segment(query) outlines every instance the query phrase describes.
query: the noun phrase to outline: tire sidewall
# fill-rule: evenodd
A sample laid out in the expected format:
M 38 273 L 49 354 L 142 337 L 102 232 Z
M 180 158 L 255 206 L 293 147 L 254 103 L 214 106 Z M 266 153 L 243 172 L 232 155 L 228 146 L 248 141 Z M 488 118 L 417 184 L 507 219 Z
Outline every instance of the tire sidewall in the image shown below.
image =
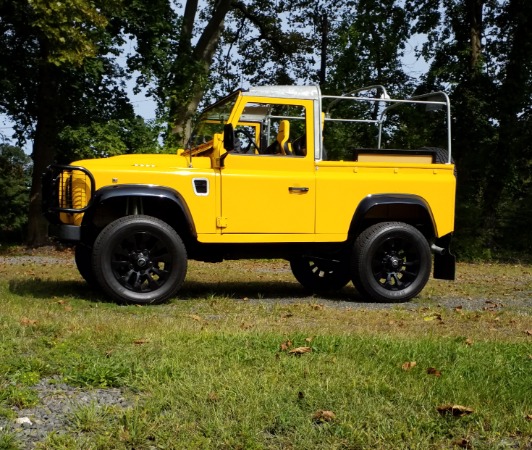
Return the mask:
M 320 266 L 319 261 L 309 258 L 299 258 L 290 260 L 290 264 L 292 272 L 297 281 L 304 287 L 310 291 L 317 293 L 325 293 L 337 291 L 346 286 L 350 280 L 349 265 L 347 261 L 343 266 L 341 262 L 336 263 L 338 269 L 335 269 L 325 277 L 321 278 L 314 273 L 313 273 L 309 262 L 313 261 L 319 269 Z
M 368 295 L 374 300 L 380 302 L 402 302 L 407 301 L 416 296 L 425 286 L 430 276 L 432 262 L 432 258 L 429 245 L 422 233 L 413 226 L 403 223 L 391 223 L 379 224 L 370 228 L 360 235 L 355 248 L 355 269 L 358 273 L 354 275 L 355 285 L 360 284 L 364 295 Z M 372 269 L 371 262 L 375 255 L 386 241 L 396 238 L 403 238 L 415 246 L 420 262 L 419 273 L 413 282 L 407 287 L 397 291 L 386 289 L 375 279 Z
M 182 285 L 186 274 L 187 264 L 186 250 L 182 241 L 173 228 L 164 222 L 149 216 L 128 216 L 111 223 L 102 231 L 96 240 L 92 257 L 93 269 L 102 288 L 106 293 L 119 302 L 137 304 L 155 304 L 164 302 L 177 292 Z M 169 277 L 160 288 L 149 292 L 135 292 L 122 285 L 115 276 L 111 263 L 115 249 L 126 237 L 139 232 L 146 232 L 156 236 L 168 249 L 172 258 L 172 269 Z

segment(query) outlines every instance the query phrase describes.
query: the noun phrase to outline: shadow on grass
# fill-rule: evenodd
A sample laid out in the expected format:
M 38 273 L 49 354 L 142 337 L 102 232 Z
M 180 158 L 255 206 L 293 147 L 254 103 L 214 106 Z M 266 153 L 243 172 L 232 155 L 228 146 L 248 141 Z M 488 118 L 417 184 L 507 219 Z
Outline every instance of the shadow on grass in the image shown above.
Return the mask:
M 203 282 L 187 281 L 174 300 L 194 300 L 217 297 L 229 298 L 237 300 L 247 299 L 252 300 L 296 300 L 310 299 L 318 302 L 322 300 L 342 302 L 365 302 L 353 287 L 349 286 L 337 292 L 321 295 L 314 295 L 295 282 L 271 281 L 236 282 L 232 281 L 220 282 Z M 97 288 L 93 288 L 83 281 L 70 280 L 66 281 L 58 280 L 29 280 L 11 279 L 9 283 L 9 290 L 14 294 L 27 297 L 48 299 L 68 297 L 98 303 L 115 303 Z
M 35 298 L 51 299 L 68 297 L 75 299 L 85 300 L 98 303 L 103 302 L 112 303 L 99 289 L 95 289 L 89 286 L 86 282 L 82 281 L 70 280 L 66 281 L 62 280 L 43 280 L 33 279 L 29 280 L 11 279 L 9 282 L 9 290 L 14 294 L 26 297 Z
M 363 301 L 354 288 L 349 286 L 337 292 L 317 295 L 305 289 L 296 282 L 278 281 L 263 281 L 241 282 L 228 281 L 226 282 L 199 282 L 191 281 L 185 283 L 178 295 L 179 299 L 187 299 L 208 298 L 214 296 L 233 298 L 237 300 L 244 299 L 252 300 L 257 299 L 295 300 L 312 298 L 317 300 L 346 301 Z

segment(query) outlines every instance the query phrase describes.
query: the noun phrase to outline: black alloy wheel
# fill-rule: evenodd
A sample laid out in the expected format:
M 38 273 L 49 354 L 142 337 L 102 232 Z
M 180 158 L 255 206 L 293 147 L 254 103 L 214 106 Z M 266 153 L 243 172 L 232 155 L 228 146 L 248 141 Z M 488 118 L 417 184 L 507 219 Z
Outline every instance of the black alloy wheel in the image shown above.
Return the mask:
M 111 223 L 103 230 L 95 241 L 92 259 L 92 266 L 97 279 L 103 290 L 115 300 L 132 304 L 155 304 L 164 302 L 176 294 L 183 284 L 187 269 L 187 256 L 184 244 L 174 229 L 166 223 L 154 217 L 142 215 L 122 217 Z
M 386 222 L 373 225 L 362 232 L 355 241 L 352 263 L 352 280 L 359 293 L 377 302 L 402 302 L 407 301 L 416 296 L 425 286 L 431 273 L 432 257 L 428 241 L 419 230 L 408 224 L 400 222 Z
M 349 282 L 351 278 L 348 261 L 344 261 L 321 258 L 313 257 L 301 257 L 290 260 L 291 269 L 295 277 L 304 287 L 312 292 L 319 293 L 326 293 L 340 290 Z

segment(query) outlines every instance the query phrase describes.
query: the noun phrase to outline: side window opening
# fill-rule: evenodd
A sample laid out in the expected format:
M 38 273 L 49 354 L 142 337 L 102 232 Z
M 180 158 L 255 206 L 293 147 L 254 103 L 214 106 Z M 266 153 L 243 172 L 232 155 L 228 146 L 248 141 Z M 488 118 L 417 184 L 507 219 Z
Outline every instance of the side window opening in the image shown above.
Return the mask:
M 237 140 L 235 153 L 261 155 L 270 155 L 304 157 L 307 153 L 306 112 L 305 107 L 298 105 L 270 104 L 261 103 L 248 103 L 245 108 L 235 128 L 235 136 Z

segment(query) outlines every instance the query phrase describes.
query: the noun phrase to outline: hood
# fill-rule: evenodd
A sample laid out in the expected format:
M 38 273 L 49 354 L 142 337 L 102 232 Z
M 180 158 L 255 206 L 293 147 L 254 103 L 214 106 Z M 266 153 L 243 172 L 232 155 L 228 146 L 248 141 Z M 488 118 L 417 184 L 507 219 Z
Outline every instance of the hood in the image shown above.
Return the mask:
M 81 166 L 91 171 L 105 171 L 109 170 L 118 171 L 141 171 L 145 170 L 154 171 L 172 171 L 178 169 L 185 169 L 190 167 L 191 158 L 173 154 L 128 154 L 104 158 L 88 159 L 72 162 L 71 165 L 76 166 Z M 192 167 L 199 168 L 211 168 L 211 159 L 207 157 L 192 157 Z

